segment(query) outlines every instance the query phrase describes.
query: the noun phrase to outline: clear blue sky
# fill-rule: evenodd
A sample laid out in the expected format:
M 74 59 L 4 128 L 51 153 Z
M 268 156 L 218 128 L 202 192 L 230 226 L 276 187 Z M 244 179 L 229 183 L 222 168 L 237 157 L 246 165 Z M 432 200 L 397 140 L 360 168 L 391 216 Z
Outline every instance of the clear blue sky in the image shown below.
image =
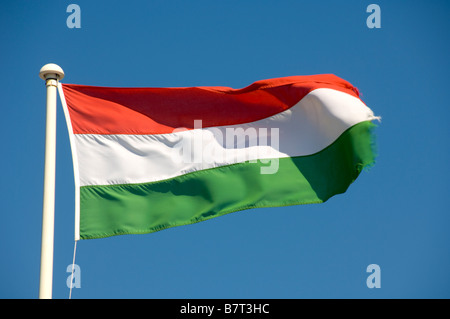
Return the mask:
M 129 235 L 78 242 L 76 263 L 81 267 L 81 288 L 73 290 L 72 298 L 450 298 L 450 286 L 449 133 L 449 106 L 450 6 L 448 1 L 389 1 L 381 0 L 323 1 L 58 1 L 4 1 L 0 3 L 1 116 L 2 155 L 0 256 L 0 298 L 38 298 L 42 205 L 45 127 L 45 87 L 37 72 L 48 62 L 58 63 L 66 73 L 65 83 L 107 86 L 152 87 L 213 85 L 240 88 L 262 79 L 285 76 L 333 73 L 351 82 L 360 89 L 364 102 L 383 119 L 376 131 L 379 155 L 375 167 L 361 175 L 345 194 L 334 197 L 324 204 L 250 210 L 231 214 L 193 225 L 177 227 L 146 235 Z M 74 182 L 68 134 L 61 106 L 58 100 L 56 206 L 53 297 L 68 298 L 66 267 L 72 262 L 74 230 Z M 368 29 L 366 7 L 373 2 L 381 7 L 381 29 Z M 81 29 L 68 29 L 66 8 L 73 2 L 81 7 Z M 381 288 L 368 289 L 366 266 L 377 263 L 381 269 Z

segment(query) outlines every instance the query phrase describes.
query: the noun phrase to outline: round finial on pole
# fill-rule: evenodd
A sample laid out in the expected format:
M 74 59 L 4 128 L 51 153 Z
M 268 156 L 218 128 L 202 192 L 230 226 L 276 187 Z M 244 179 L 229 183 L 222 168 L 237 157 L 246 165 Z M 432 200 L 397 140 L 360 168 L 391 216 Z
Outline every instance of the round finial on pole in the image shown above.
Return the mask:
M 64 78 L 64 72 L 61 67 L 55 64 L 51 63 L 44 65 L 40 70 L 39 75 L 41 79 L 46 80 L 50 79 L 61 80 Z

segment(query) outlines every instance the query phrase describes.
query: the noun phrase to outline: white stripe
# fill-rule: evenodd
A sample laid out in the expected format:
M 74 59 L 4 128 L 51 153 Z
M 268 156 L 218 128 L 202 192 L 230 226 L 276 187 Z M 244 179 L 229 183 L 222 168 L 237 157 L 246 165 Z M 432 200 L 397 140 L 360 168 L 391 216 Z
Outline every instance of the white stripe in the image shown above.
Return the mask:
M 361 100 L 343 92 L 325 88 L 320 88 L 311 92 L 293 107 L 283 112 L 259 121 L 238 125 L 182 131 L 167 134 L 151 135 L 114 135 L 74 134 L 79 163 L 80 186 L 91 185 L 103 185 L 151 182 L 170 178 L 194 171 L 252 160 L 310 155 L 320 151 L 332 143 L 347 129 L 360 122 L 375 119 L 373 113 Z M 235 140 L 230 138 L 234 132 L 240 136 Z

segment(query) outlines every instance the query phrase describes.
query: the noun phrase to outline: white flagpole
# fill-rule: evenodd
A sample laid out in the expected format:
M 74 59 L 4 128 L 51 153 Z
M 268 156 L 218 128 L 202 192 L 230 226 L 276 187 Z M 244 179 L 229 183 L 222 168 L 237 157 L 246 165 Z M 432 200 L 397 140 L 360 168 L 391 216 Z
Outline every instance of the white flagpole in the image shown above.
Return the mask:
M 46 81 L 47 94 L 46 105 L 46 129 L 45 152 L 44 183 L 43 206 L 42 229 L 41 256 L 40 276 L 39 299 L 52 299 L 53 261 L 54 229 L 55 184 L 56 143 L 56 117 L 57 95 L 57 87 L 58 81 L 64 77 L 64 71 L 56 64 L 47 64 L 41 68 L 39 75 L 42 79 Z

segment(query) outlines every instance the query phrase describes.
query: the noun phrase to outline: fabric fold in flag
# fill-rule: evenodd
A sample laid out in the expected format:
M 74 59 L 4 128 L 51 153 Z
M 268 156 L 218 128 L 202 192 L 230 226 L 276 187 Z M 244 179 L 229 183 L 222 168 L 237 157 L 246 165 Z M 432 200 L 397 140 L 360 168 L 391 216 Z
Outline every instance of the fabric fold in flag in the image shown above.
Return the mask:
M 107 237 L 116 235 L 149 233 L 176 226 L 191 224 L 233 212 L 252 208 L 282 206 L 324 202 L 336 194 L 344 193 L 365 167 L 373 164 L 375 158 L 372 133 L 374 114 L 360 99 L 358 90 L 348 82 L 336 76 L 329 75 L 295 76 L 258 81 L 242 89 L 221 87 L 151 88 L 118 88 L 60 84 L 59 90 L 68 126 L 74 165 L 76 193 L 75 240 Z

